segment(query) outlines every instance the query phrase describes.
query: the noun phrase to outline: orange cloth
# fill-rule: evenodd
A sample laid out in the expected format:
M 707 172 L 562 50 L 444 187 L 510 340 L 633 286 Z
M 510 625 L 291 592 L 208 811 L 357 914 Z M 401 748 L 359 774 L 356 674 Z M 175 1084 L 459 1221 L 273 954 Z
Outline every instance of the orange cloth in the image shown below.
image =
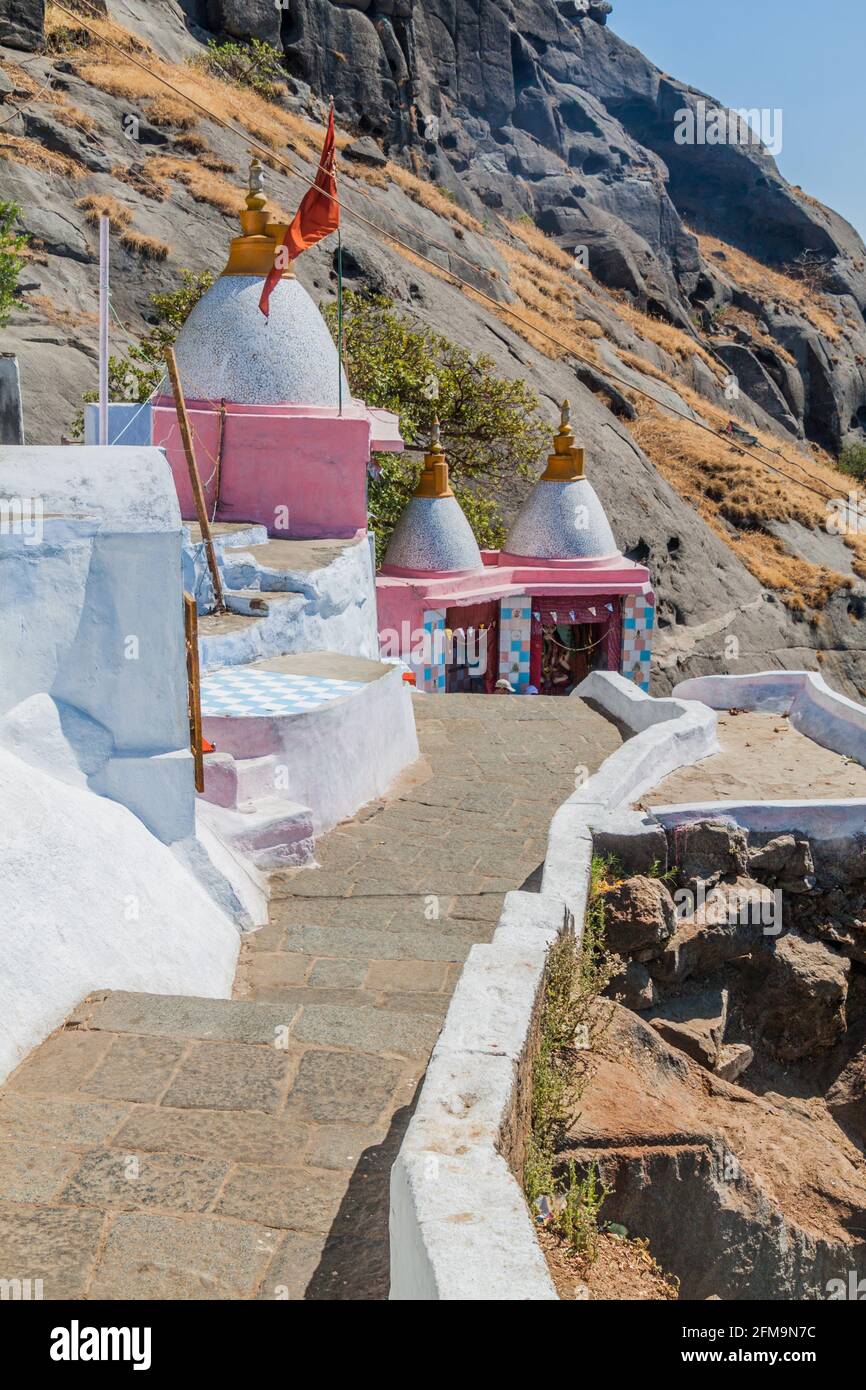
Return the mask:
M 275 254 L 275 264 L 265 280 L 259 306 L 264 315 L 268 317 L 270 296 L 288 262 L 294 258 L 339 227 L 340 216 L 334 167 L 335 159 L 334 111 L 332 106 L 330 113 L 315 183 L 306 193 Z

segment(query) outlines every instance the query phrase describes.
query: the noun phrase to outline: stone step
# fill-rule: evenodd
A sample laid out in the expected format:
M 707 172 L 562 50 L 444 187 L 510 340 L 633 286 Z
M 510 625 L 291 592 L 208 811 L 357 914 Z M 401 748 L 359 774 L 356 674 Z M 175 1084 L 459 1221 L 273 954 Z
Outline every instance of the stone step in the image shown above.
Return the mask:
M 333 564 L 352 542 L 345 540 L 291 540 L 271 539 L 264 543 L 247 546 L 235 553 L 223 556 L 225 583 L 232 588 L 250 588 L 268 592 L 291 591 L 313 598 L 317 591 L 312 576 Z
M 267 528 L 258 522 L 216 522 L 211 524 L 211 534 L 216 548 L 221 551 L 241 548 L 246 549 L 266 543 L 268 539 Z M 190 541 L 194 544 L 201 544 L 201 529 L 197 521 L 184 519 L 183 524 L 189 535 Z
M 208 803 L 202 807 L 202 812 L 211 828 L 230 849 L 248 858 L 260 870 L 302 866 L 314 862 L 313 816 L 310 808 L 274 795 L 254 802 L 248 802 L 236 810 Z
M 273 621 L 279 617 L 277 610 L 280 605 L 298 601 L 298 595 L 291 593 L 277 593 L 265 598 L 258 589 L 226 591 L 233 604 L 246 609 L 245 612 L 229 611 L 219 614 L 199 615 L 198 622 L 200 658 L 202 670 L 211 670 L 223 665 L 243 664 L 263 654 L 259 649 L 255 629 L 268 620 Z
M 214 753 L 206 755 L 204 763 L 205 781 L 204 799 L 216 805 L 229 809 L 248 809 L 245 803 L 253 802 L 272 796 L 275 791 L 275 783 L 278 760 L 273 754 L 255 758 L 237 759 L 227 752 L 218 750 Z

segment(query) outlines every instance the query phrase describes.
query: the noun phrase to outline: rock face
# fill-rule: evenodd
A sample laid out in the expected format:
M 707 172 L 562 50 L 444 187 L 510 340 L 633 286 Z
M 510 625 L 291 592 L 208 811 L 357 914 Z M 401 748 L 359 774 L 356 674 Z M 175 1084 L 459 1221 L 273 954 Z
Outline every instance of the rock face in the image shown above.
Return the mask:
M 790 932 L 776 943 L 770 957 L 770 966 L 754 1005 L 762 1038 L 783 1061 L 796 1061 L 828 1049 L 838 1042 L 846 1030 L 845 1006 L 851 962 L 819 941 L 810 941 Z
M 45 0 L 0 0 L 0 44 L 4 44 L 12 48 L 32 51 L 41 47 L 43 42 Z
M 760 144 L 737 117 L 694 89 L 662 73 L 606 25 L 610 5 L 571 0 L 383 0 L 299 0 L 282 10 L 268 0 L 206 0 L 203 23 L 227 36 L 259 38 L 283 47 L 290 72 L 320 95 L 334 93 L 339 113 L 393 150 L 414 149 L 433 177 L 465 200 L 513 216 L 527 213 L 566 246 L 585 248 L 591 272 L 645 307 L 692 331 L 693 320 L 730 306 L 754 310 L 780 350 L 716 333 L 715 348 L 739 378 L 740 388 L 786 432 L 809 435 L 834 448 L 862 432 L 866 391 L 862 312 L 866 305 L 866 253 L 851 226 L 786 184 L 771 155 L 779 132 L 767 121 Z M 728 240 L 770 266 L 798 266 L 840 298 L 857 309 L 857 333 L 828 354 L 808 323 L 787 320 L 774 303 L 744 292 L 721 264 L 706 263 L 691 228 Z M 707 134 L 724 117 L 722 143 Z

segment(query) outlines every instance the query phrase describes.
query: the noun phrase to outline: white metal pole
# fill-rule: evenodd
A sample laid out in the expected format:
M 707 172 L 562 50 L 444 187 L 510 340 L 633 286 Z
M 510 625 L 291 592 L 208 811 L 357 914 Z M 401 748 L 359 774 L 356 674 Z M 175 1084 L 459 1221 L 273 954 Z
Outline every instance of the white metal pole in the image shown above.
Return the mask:
M 108 432 L 108 420 L 109 388 L 108 384 L 109 340 L 109 217 L 102 214 L 99 226 L 99 254 L 100 258 L 99 281 L 99 445 L 107 445 L 109 441 Z

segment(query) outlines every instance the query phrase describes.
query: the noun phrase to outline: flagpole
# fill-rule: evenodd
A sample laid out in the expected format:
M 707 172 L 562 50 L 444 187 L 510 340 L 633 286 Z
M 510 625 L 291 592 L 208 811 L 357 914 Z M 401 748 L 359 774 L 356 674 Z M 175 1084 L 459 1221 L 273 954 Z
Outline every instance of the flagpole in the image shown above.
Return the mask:
M 337 228 L 338 238 L 338 253 L 337 258 L 338 280 L 338 413 L 342 417 L 343 405 L 343 394 L 342 390 L 344 346 L 343 335 L 343 271 L 341 226 L 339 223 Z M 336 147 L 333 157 L 334 188 L 336 193 Z M 329 103 L 331 117 L 334 110 L 334 98 L 331 94 Z
M 103 214 L 99 221 L 99 322 L 98 423 L 98 440 L 100 445 L 108 445 L 109 441 L 109 228 L 110 224 L 108 216 Z
M 342 415 L 343 341 L 343 284 L 342 245 L 341 230 L 338 226 L 338 373 L 338 389 L 339 415 Z

